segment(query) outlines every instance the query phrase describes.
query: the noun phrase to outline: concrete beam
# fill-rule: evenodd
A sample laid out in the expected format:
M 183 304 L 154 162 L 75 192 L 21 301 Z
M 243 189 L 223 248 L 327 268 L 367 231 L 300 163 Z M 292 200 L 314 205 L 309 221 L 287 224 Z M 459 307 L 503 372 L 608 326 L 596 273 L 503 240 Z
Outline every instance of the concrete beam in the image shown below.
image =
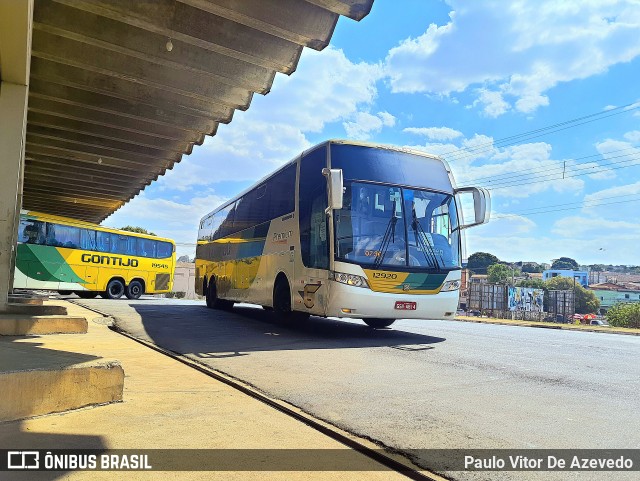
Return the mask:
M 164 90 L 203 101 L 215 101 L 234 108 L 247 108 L 251 100 L 252 92 L 242 88 L 223 83 L 208 74 L 197 71 L 192 71 L 185 75 L 184 69 L 157 64 L 144 59 L 134 59 L 124 54 L 93 46 L 74 40 L 54 35 L 44 31 L 37 31 L 33 38 L 32 57 L 44 59 L 63 65 L 82 68 L 84 70 L 101 74 L 142 85 Z
M 336 13 L 358 21 L 360 20 L 370 13 L 373 4 L 373 0 L 304 0 L 308 2 Z
M 153 2 L 130 2 L 126 0 L 55 0 L 60 3 L 102 16 L 170 38 L 213 51 L 223 55 L 274 70 L 289 74 L 294 71 L 302 50 L 302 46 L 292 42 L 218 16 L 207 13 L 199 9 L 174 0 L 157 0 Z
M 195 113 L 189 110 L 180 110 L 179 106 L 148 105 L 143 102 L 144 99 L 130 100 L 123 99 L 86 90 L 34 79 L 32 79 L 30 86 L 30 98 L 49 100 L 53 101 L 55 109 L 51 113 L 63 114 L 65 105 L 87 108 L 93 115 L 96 111 L 114 114 L 129 119 L 170 127 L 178 133 L 172 133 L 167 129 L 166 133 L 160 134 L 154 132 L 154 135 L 161 135 L 167 138 L 182 138 L 185 132 L 195 131 L 210 135 L 214 134 L 217 123 L 228 123 L 232 120 L 233 109 L 229 107 L 217 106 L 204 117 L 201 113 Z
M 49 98 L 41 98 L 39 94 L 30 94 L 29 111 L 33 112 L 51 115 L 80 122 L 86 122 L 99 126 L 118 129 L 134 133 L 144 133 L 158 137 L 169 139 L 181 140 L 198 143 L 204 136 L 206 132 L 196 129 L 190 131 L 174 128 L 169 125 L 152 121 L 142 118 L 134 118 L 112 112 L 108 112 L 88 106 L 72 105 Z M 205 127 L 201 122 L 193 127 Z M 217 124 L 213 124 L 213 132 L 217 131 Z
M 44 187 L 32 189 L 35 194 L 31 203 L 40 205 L 51 204 L 67 204 L 69 208 L 103 210 L 120 207 L 124 202 L 120 200 L 107 199 L 97 196 L 79 196 L 75 192 L 69 195 L 57 194 L 51 190 L 49 190 Z
M 29 112 L 27 119 L 29 125 L 54 129 L 113 140 L 115 141 L 126 142 L 146 147 L 183 153 L 190 150 L 189 144 L 195 143 L 195 140 L 180 139 L 167 139 L 164 137 L 156 136 L 143 132 L 133 132 L 111 126 L 103 126 L 88 122 L 85 122 L 73 119 L 66 119 L 60 116 L 35 112 Z
M 71 174 L 75 172 L 79 172 L 98 177 L 109 177 L 121 179 L 141 179 L 145 181 L 157 180 L 158 175 L 154 175 L 150 172 L 144 172 L 140 173 L 133 170 L 120 170 L 116 171 L 107 167 L 104 167 L 100 164 L 86 162 L 76 161 L 59 157 L 55 157 L 37 154 L 26 154 L 25 159 L 25 164 L 27 168 L 31 166 L 56 170 L 62 173 Z
M 140 168 L 147 173 L 150 163 L 138 162 L 87 153 L 80 151 L 74 151 L 49 145 L 39 145 L 35 143 L 26 143 L 26 156 L 37 155 L 41 155 L 53 158 L 59 158 L 90 165 L 97 165 L 118 171 L 120 173 L 131 172 L 135 174 L 140 172 Z M 156 167 L 166 169 L 168 164 L 163 165 L 159 162 Z
M 58 185 L 62 186 L 73 185 L 85 185 L 87 189 L 91 190 L 94 186 L 98 186 L 102 188 L 107 188 L 111 191 L 128 191 L 135 188 L 143 188 L 151 182 L 142 182 L 138 179 L 127 182 L 119 180 L 107 178 L 96 178 L 90 175 L 76 173 L 71 181 L 64 177 L 61 172 L 56 173 L 55 171 L 38 170 L 31 168 L 25 168 L 25 178 L 27 178 L 32 182 L 47 182 L 51 185 Z
M 171 107 L 198 116 L 208 117 L 210 112 L 218 112 L 220 104 L 228 108 L 247 109 L 250 102 L 250 95 L 246 104 L 234 104 L 218 97 L 212 98 L 187 92 L 182 92 L 175 89 L 165 89 L 163 85 L 153 86 L 140 84 L 101 72 L 86 70 L 82 68 L 58 63 L 46 59 L 34 57 L 31 64 L 32 78 L 54 83 L 82 89 L 97 93 L 135 102 L 139 102 L 172 110 Z
M 231 0 L 180 0 L 184 3 L 198 9 L 286 40 L 318 50 L 325 48 L 328 44 L 338 19 L 337 14 L 318 6 L 297 0 L 246 0 L 242 2 Z
M 47 0 L 39 0 L 34 16 L 34 27 L 36 31 L 44 31 L 63 37 L 79 41 L 86 44 L 120 53 L 130 57 L 153 62 L 159 65 L 184 71 L 185 75 L 189 72 L 206 73 L 221 82 L 263 94 L 269 91 L 275 75 L 273 70 L 245 62 L 193 45 L 172 39 L 172 51 L 166 49 L 167 36 L 134 27 L 118 21 Z
M 35 176 L 31 174 L 25 174 L 25 180 L 30 182 L 33 178 L 33 182 L 43 187 L 47 187 L 52 193 L 64 192 L 72 195 L 74 191 L 85 190 L 94 194 L 101 194 L 106 197 L 109 196 L 115 196 L 115 198 L 122 198 L 137 192 L 143 186 L 123 186 L 107 185 L 97 182 L 89 182 L 72 179 L 65 179 L 57 180 L 40 176 Z
M 136 143 L 133 138 L 124 138 L 116 139 L 109 137 L 80 133 L 62 128 L 44 125 L 39 125 L 30 121 L 28 125 L 28 135 L 61 140 L 89 146 L 102 147 L 109 150 L 133 153 L 139 156 L 145 156 L 154 159 L 159 156 L 172 158 L 176 156 L 180 156 L 186 152 L 190 154 L 193 144 L 175 141 L 162 140 L 158 140 L 154 146 L 153 142 L 146 145 L 140 143 Z
M 86 145 L 68 140 L 59 140 L 48 138 L 45 140 L 40 136 L 27 132 L 27 145 L 39 145 L 62 152 L 84 154 L 93 154 L 95 158 L 102 158 L 104 162 L 110 160 L 122 161 L 138 165 L 142 167 L 148 168 L 154 165 L 171 165 L 181 159 L 181 155 L 167 153 L 161 156 L 155 157 L 149 154 L 134 153 L 124 150 L 120 150 L 113 148 L 90 145 Z

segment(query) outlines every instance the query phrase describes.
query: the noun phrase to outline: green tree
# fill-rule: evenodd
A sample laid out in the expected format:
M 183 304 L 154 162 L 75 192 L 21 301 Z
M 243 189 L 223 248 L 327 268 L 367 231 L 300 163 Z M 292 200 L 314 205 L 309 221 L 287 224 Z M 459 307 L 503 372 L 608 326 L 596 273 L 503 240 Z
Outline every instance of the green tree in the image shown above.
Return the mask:
M 579 270 L 579 265 L 574 259 L 566 257 L 561 257 L 555 260 L 552 265 L 550 269 L 561 270 Z
M 154 233 L 149 231 L 141 227 L 135 226 L 126 226 L 119 229 L 122 230 L 131 232 L 144 234 L 154 236 L 158 236 Z
M 591 270 L 595 272 L 604 272 L 606 268 L 604 265 L 600 264 L 590 265 Z
M 545 282 L 541 279 L 527 279 L 518 282 L 516 287 L 526 287 L 530 288 L 543 289 L 546 291 L 548 288 Z
M 495 284 L 502 284 L 506 285 L 510 284 L 511 279 L 514 274 L 514 270 L 505 265 L 501 264 L 493 264 L 487 268 L 487 282 Z
M 548 290 L 571 290 L 575 289 L 575 309 L 576 313 L 584 314 L 596 312 L 600 306 L 600 302 L 592 291 L 586 289 L 576 282 L 571 278 L 557 276 L 545 282 L 546 283 Z
M 615 305 L 609 309 L 606 315 L 606 318 L 609 324 L 613 326 L 619 327 L 640 328 L 640 303 L 622 303 Z
M 476 273 L 487 273 L 487 268 L 492 265 L 500 262 L 496 256 L 489 253 L 483 252 L 477 252 L 468 257 L 467 268 Z
M 522 269 L 521 269 L 523 273 L 539 273 L 543 272 L 543 270 L 541 266 L 535 263 L 525 263 L 522 265 Z

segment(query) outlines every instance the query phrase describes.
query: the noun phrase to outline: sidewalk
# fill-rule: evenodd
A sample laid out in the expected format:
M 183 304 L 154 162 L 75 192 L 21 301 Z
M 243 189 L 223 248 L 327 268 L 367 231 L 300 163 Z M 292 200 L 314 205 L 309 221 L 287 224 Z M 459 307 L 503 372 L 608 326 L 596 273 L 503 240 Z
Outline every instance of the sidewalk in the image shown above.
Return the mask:
M 503 319 L 485 317 L 467 316 L 456 316 L 455 321 L 507 325 L 540 328 L 568 330 L 590 332 L 630 335 L 640 336 L 640 330 L 636 329 L 608 326 L 597 326 L 559 323 L 536 321 L 530 321 Z
M 63 351 L 70 356 L 116 359 L 121 363 L 125 374 L 123 402 L 0 424 L 0 449 L 140 449 L 163 448 L 186 449 L 350 449 L 306 425 L 206 375 L 110 330 L 99 315 L 74 304 L 62 302 L 67 306 L 70 315 L 85 316 L 89 322 L 88 333 L 10 338 L 13 343 L 33 343 L 35 349 L 53 349 Z M 382 467 L 362 456 L 375 470 L 365 472 L 157 472 L 133 472 L 100 471 L 1 473 L 1 479 L 48 480 L 177 479 L 191 480 L 290 479 L 366 479 L 371 480 L 408 479 Z

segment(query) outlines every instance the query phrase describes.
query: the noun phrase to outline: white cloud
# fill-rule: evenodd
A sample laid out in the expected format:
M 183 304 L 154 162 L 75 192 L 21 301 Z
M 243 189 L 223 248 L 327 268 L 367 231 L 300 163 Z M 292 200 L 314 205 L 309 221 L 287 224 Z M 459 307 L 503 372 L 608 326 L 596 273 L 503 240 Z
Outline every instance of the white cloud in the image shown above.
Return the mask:
M 442 126 L 444 127 L 437 127 L 419 128 L 411 127 L 403 129 L 404 132 L 411 133 L 419 135 L 424 136 L 431 140 L 436 140 L 440 141 L 445 140 L 450 140 L 463 136 L 462 132 L 460 132 L 454 129 Z
M 497 91 L 491 91 L 487 89 L 479 89 L 478 91 L 479 95 L 472 105 L 475 106 L 480 104 L 484 106 L 483 111 L 486 116 L 493 118 L 500 116 L 509 110 L 511 106 L 505 101 L 501 92 Z
M 452 9 L 449 22 L 442 26 L 431 24 L 423 35 L 405 40 L 389 51 L 385 66 L 392 92 L 425 93 L 445 96 L 472 88 L 477 94 L 476 106 L 481 106 L 487 116 L 496 117 L 512 109 L 529 114 L 550 102 L 545 92 L 562 82 L 585 78 L 607 71 L 611 66 L 630 61 L 640 54 L 640 10 L 634 0 L 585 1 L 527 0 L 506 3 L 498 0 L 479 2 L 464 2 L 460 0 L 447 0 Z
M 605 246 L 610 245 L 611 239 L 609 233 L 614 232 L 624 232 L 625 236 L 633 236 L 637 239 L 640 234 L 640 225 L 634 222 L 614 220 L 609 220 L 602 218 L 598 218 L 578 216 L 571 216 L 560 219 L 553 224 L 551 231 L 555 234 L 565 237 L 578 238 L 598 238 L 603 239 L 609 237 L 609 243 L 599 243 Z
M 639 143 L 640 141 L 640 130 L 634 130 L 636 131 L 631 131 L 624 134 L 624 138 L 634 143 Z
M 349 138 L 357 140 L 361 139 L 362 140 L 369 139 L 373 133 L 379 133 L 384 126 L 391 127 L 395 125 L 396 118 L 387 112 L 380 112 L 376 115 L 365 112 L 357 112 L 352 121 L 344 122 L 343 126 Z

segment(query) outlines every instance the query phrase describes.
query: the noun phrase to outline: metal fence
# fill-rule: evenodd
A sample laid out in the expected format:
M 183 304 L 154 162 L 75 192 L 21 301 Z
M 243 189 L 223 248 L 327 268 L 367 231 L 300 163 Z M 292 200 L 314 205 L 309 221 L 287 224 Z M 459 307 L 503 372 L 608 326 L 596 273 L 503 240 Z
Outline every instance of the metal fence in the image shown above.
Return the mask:
M 509 310 L 509 286 L 497 284 L 479 283 L 471 283 L 469 287 L 467 309 L 480 315 L 485 315 L 496 318 L 507 319 L 535 321 L 572 322 L 575 311 L 574 294 L 573 290 L 553 291 L 545 291 L 544 296 L 544 304 L 543 311 L 521 310 Z

